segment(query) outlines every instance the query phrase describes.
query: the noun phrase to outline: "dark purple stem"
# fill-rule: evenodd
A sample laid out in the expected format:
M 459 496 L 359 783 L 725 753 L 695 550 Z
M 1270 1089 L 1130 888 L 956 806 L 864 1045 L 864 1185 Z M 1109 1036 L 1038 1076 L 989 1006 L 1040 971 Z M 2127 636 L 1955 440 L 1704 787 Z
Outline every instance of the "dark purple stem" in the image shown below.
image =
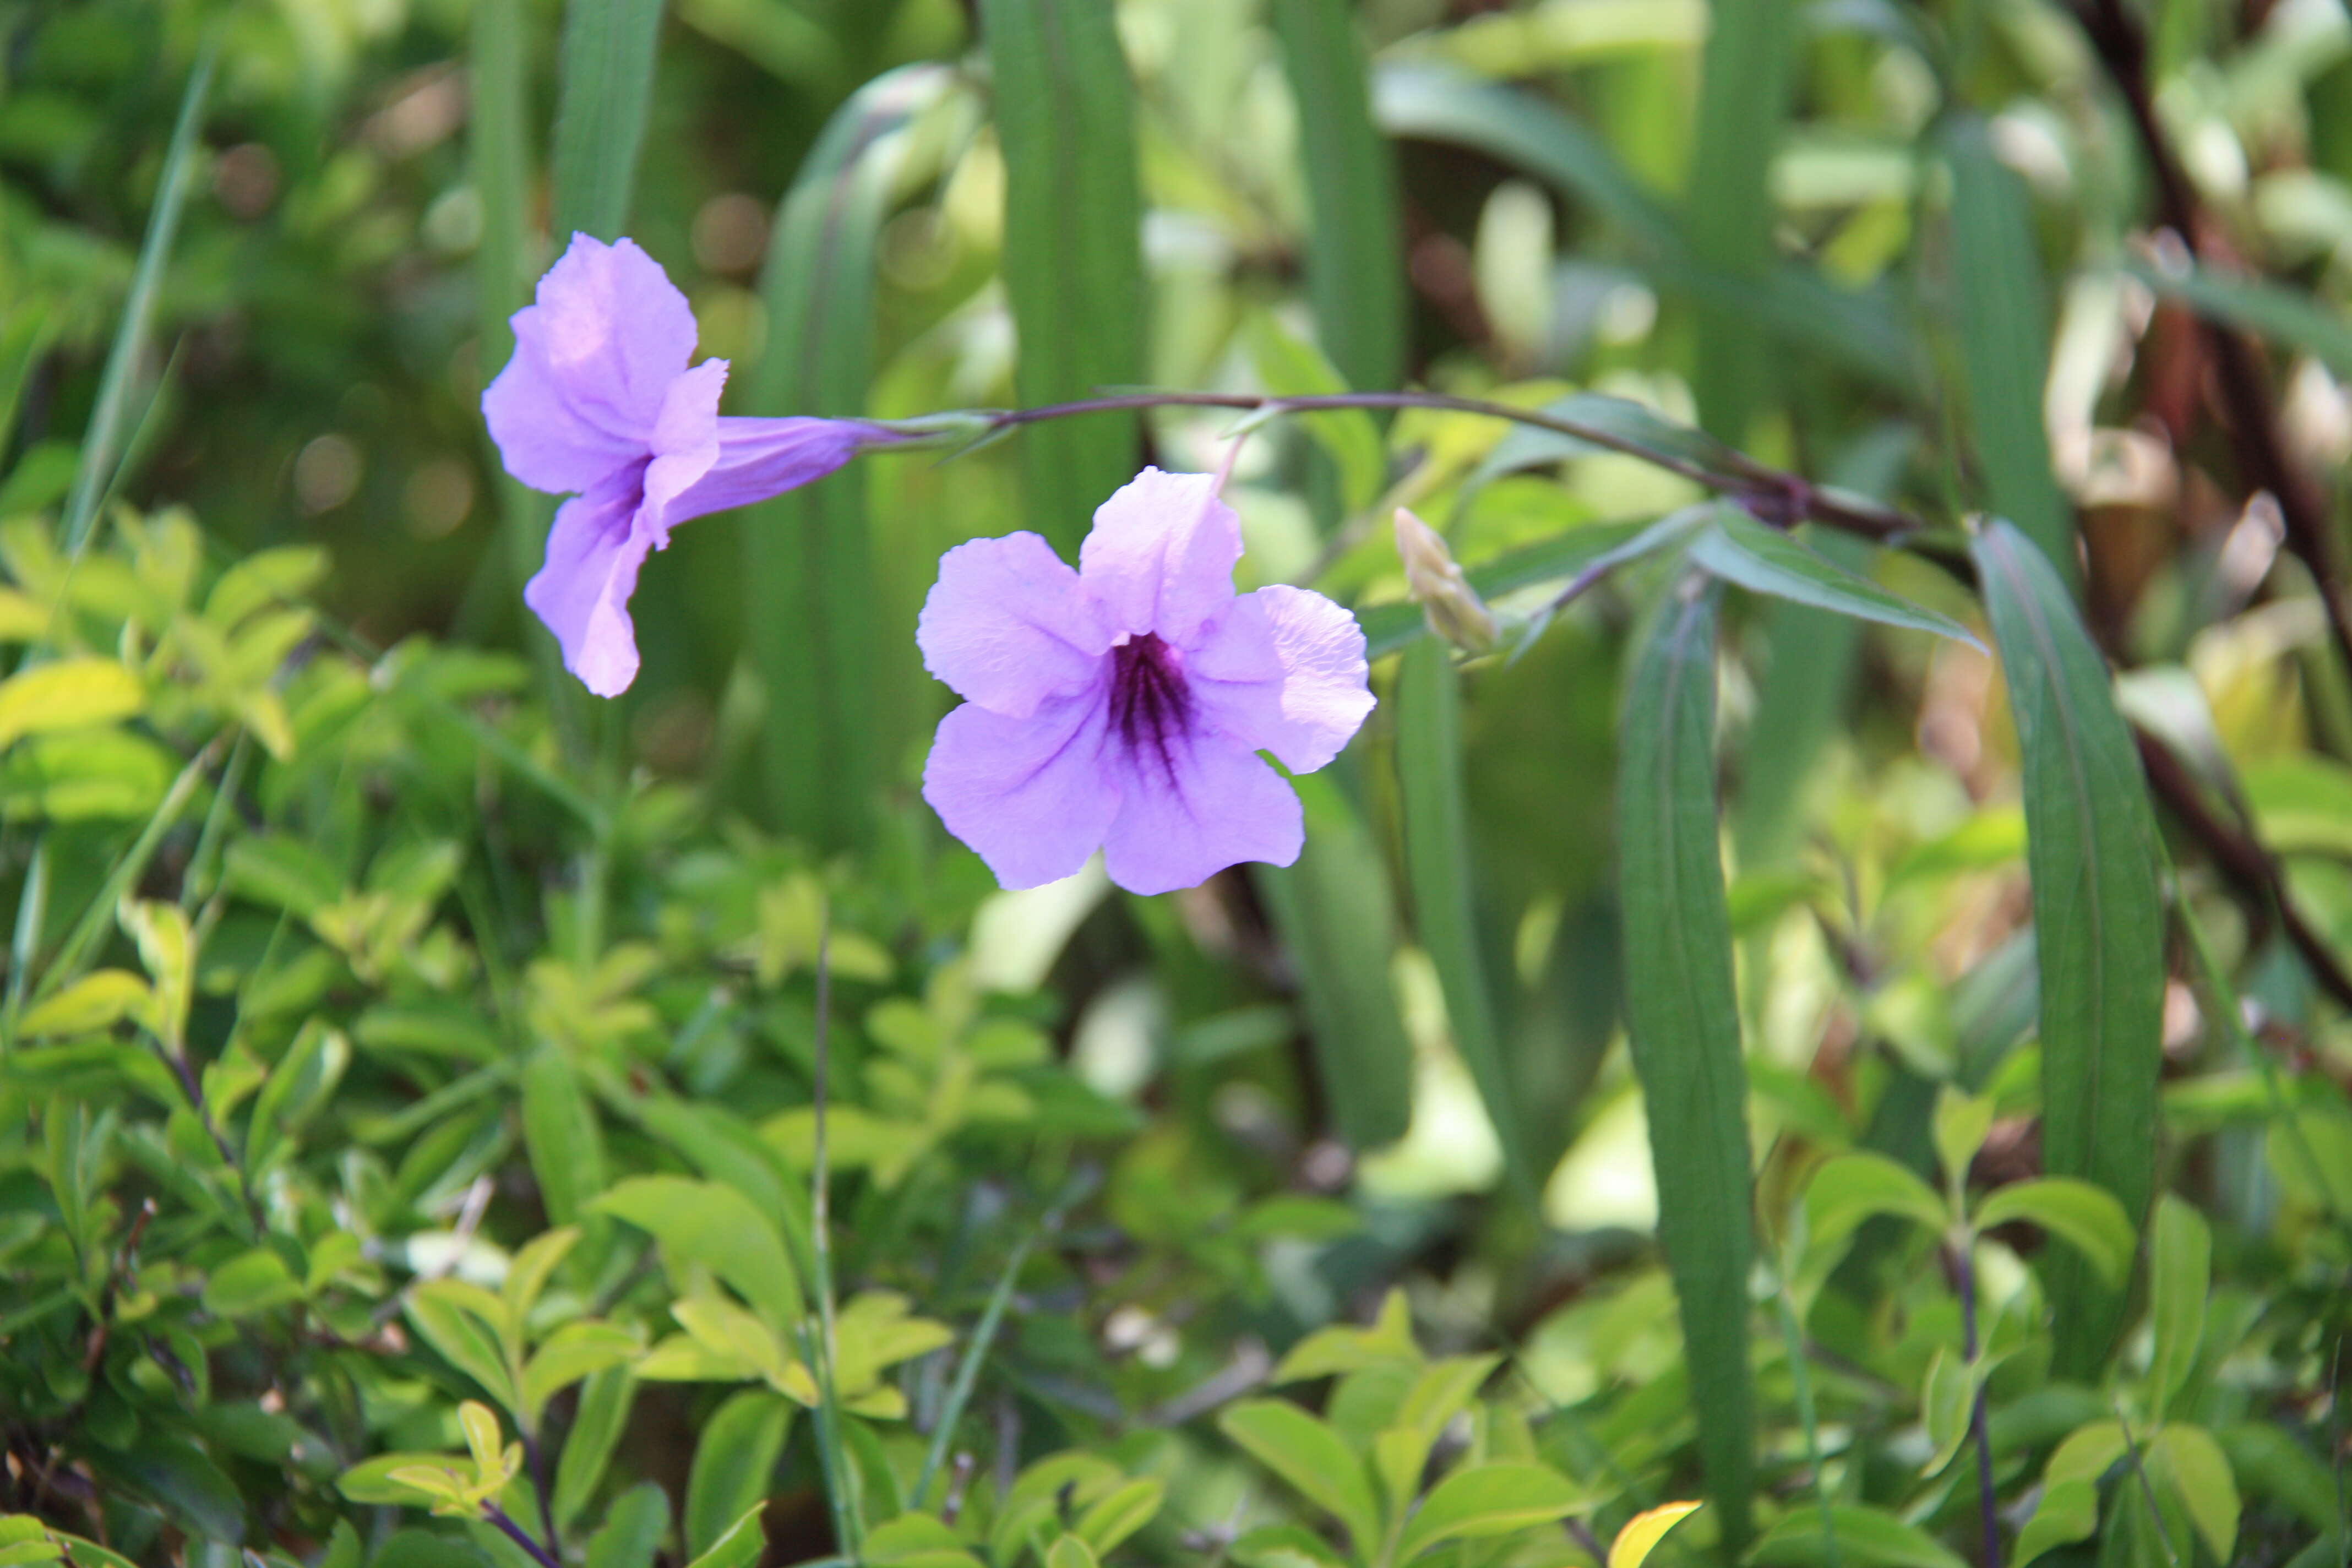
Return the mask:
M 1908 514 L 1845 496 L 1823 492 L 1801 478 L 1726 449 L 1719 468 L 1659 450 L 1611 430 L 1536 409 L 1476 399 L 1427 392 L 1370 392 L 1284 397 L 1196 392 L 1148 392 L 1108 395 L 1021 410 L 1001 411 L 991 416 L 992 432 L 1076 415 L 1135 410 L 1157 406 L 1188 406 L 1306 413 L 1348 409 L 1378 410 L 1419 407 L 1476 415 L 1538 427 L 1636 458 L 1715 489 L 1739 497 L 1760 520 L 1781 528 L 1806 519 L 1884 543 L 1924 530 L 1924 523 Z
M 494 1504 L 484 1503 L 484 1518 L 505 1534 L 543 1568 L 564 1568 L 560 1560 L 549 1548 L 543 1546 Z
M 553 1516 L 545 1451 L 532 1434 L 524 1431 L 521 1438 L 539 1507 L 542 1526 L 548 1542 L 551 1547 L 560 1547 L 560 1537 Z
M 1970 1426 L 1979 1468 L 1978 1484 L 1984 1568 L 2001 1568 L 1998 1508 L 1992 1471 L 1985 1389 L 1978 1383 L 1973 1391 Z M 1948 1253 L 1961 1310 L 1964 1348 L 1973 1384 L 1979 1347 L 1975 1276 L 1969 1248 L 1963 1247 Z

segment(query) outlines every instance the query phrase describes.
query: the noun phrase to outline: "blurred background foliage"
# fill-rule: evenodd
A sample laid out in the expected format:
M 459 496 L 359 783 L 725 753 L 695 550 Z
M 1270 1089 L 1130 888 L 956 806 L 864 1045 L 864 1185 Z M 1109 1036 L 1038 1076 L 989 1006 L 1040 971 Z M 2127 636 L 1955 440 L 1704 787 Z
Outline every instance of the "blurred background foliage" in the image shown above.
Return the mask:
M 2346 1562 L 2344 1341 L 2352 1313 L 2352 749 L 2339 478 L 2352 448 L 2352 22 L 2337 0 L 0 0 L 0 892 L 14 913 L 0 1088 L 0 1562 L 527 1562 L 484 1504 L 566 1563 L 1014 1562 L 1583 1563 L 1638 1509 L 1708 1496 L 1660 1556 L 1940 1566 L 1982 1554 L 2158 1564 Z M 500 479 L 476 408 L 510 310 L 571 225 L 637 237 L 689 295 L 738 412 L 911 415 L 1143 384 L 1250 394 L 1418 387 L 1534 406 L 1595 391 L 1928 521 L 1903 551 L 1808 528 L 1820 552 L 1974 630 L 1990 650 L 1738 593 L 1701 628 L 1656 555 L 1602 582 L 1504 656 L 1455 663 L 1416 631 L 1387 512 L 1427 516 L 1508 618 L 1535 613 L 1598 548 L 1700 498 L 1691 481 L 1627 456 L 1430 408 L 1268 423 L 1235 469 L 1253 582 L 1309 581 L 1363 610 L 1384 705 L 1333 776 L 1304 781 L 1312 839 L 1302 865 L 1142 900 L 1092 878 L 1006 897 L 914 795 L 942 690 L 920 671 L 912 625 L 945 547 L 1028 526 L 1072 550 L 1090 507 L 1140 462 L 1213 468 L 1233 416 L 1176 407 L 1041 428 L 960 457 L 883 458 L 777 503 L 690 526 L 644 574 L 635 689 L 598 706 L 557 677 L 518 594 L 547 510 Z M 1728 889 L 1626 879 L 1654 815 L 1630 778 L 1724 814 Z M 819 1386 L 809 1181 L 818 1038 L 829 1040 L 840 1346 Z M 1680 1173 L 1714 1162 L 1733 1197 L 1659 1225 Z M 185 205 L 142 300 L 137 258 L 173 188 Z M 1707 1046 L 1748 1102 L 1698 1104 Z

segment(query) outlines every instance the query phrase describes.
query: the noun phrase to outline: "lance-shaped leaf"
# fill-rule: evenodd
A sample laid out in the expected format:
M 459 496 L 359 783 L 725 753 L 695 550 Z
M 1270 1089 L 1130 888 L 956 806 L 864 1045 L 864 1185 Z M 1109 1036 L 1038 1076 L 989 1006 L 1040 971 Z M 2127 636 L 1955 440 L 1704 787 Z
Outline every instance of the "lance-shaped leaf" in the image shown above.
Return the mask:
M 1322 347 L 1349 385 L 1381 390 L 1400 384 L 1404 355 L 1404 292 L 1393 155 L 1371 118 L 1363 47 L 1354 30 L 1354 6 L 1346 0 L 1273 0 L 1272 20 L 1283 50 L 1286 75 L 1296 100 L 1310 219 L 1307 238 L 1306 281 Z
M 560 61 L 560 83 L 552 165 L 555 229 L 560 248 L 576 230 L 609 242 L 619 237 L 627 225 L 650 101 L 663 0 L 570 0 L 566 11 Z
M 1662 1242 L 1678 1298 L 1703 1468 L 1725 1541 L 1736 1551 L 1747 1539 L 1754 1469 L 1753 1389 L 1748 1351 L 1748 1282 L 1753 1248 L 1751 1177 L 1743 1063 L 1717 816 L 1714 745 L 1716 591 L 1686 579 L 1654 613 L 1631 661 L 1622 713 L 1617 818 L 1628 1033 L 1647 1109 Z
M 1413 1057 L 1398 1009 L 1390 971 L 1396 942 L 1393 895 L 1385 864 L 1351 803 L 1327 773 L 1296 780 L 1306 816 L 1306 846 L 1293 867 L 1254 866 L 1257 886 L 1297 970 L 1312 1040 L 1335 1131 L 1354 1149 L 1368 1150 L 1402 1136 L 1410 1120 Z
M 876 568 L 863 471 L 857 463 L 752 510 L 743 523 L 746 652 L 761 689 L 761 768 L 766 810 L 778 827 L 831 849 L 856 842 L 881 774 L 901 755 L 912 714 L 897 697 L 912 688 L 912 677 L 892 681 L 886 662 L 912 660 L 911 625 L 892 638 L 877 616 Z M 934 65 L 912 65 L 876 79 L 837 110 L 782 201 L 761 286 L 772 335 L 748 388 L 747 410 L 757 415 L 851 416 L 866 414 L 873 373 L 875 250 L 908 152 L 917 143 L 908 128 L 950 89 L 950 73 Z
M 1973 552 L 2004 672 L 2020 741 L 2040 990 L 2044 1164 L 2050 1173 L 2091 1181 L 2116 1197 L 2135 1227 L 2144 1222 L 2153 1186 L 2164 975 L 2158 841 L 2144 779 L 2131 737 L 2113 700 L 2107 668 L 2083 627 L 2056 569 L 2015 526 L 1996 520 L 1979 533 Z M 2081 1260 L 2053 1259 L 2049 1294 L 2056 1313 L 2056 1369 L 2061 1375 L 2088 1377 L 2103 1361 L 2120 1324 L 2121 1296 L 2098 1283 Z
M 1715 575 L 1750 591 L 1864 620 L 1938 635 L 1980 647 L 1965 627 L 1941 615 L 1913 604 L 1814 551 L 1787 532 L 1769 527 L 1734 504 L 1720 501 L 1713 508 L 1709 522 L 1694 542 L 1691 559 Z
M 1423 639 L 1405 650 L 1396 699 L 1398 733 L 1396 754 L 1402 805 L 1407 872 L 1416 931 L 1437 972 L 1455 1046 L 1478 1089 L 1500 1143 L 1507 1173 L 1525 1199 L 1535 1201 L 1538 1177 L 1531 1168 L 1475 919 L 1470 838 L 1464 785 L 1459 680 L 1445 647 L 1433 639 Z
M 982 0 L 979 14 L 993 74 L 995 122 L 1006 168 L 1003 275 L 1020 341 L 1014 384 L 1022 402 L 1031 405 L 1088 396 L 1104 386 L 1138 383 L 1146 365 L 1145 296 L 1140 247 L 1140 199 L 1133 113 L 1134 89 L 1120 51 L 1112 6 L 1102 0 Z M 1137 437 L 1131 416 L 1105 416 L 1052 422 L 1024 431 L 1020 440 L 1030 521 L 1066 556 L 1074 556 L 1095 508 L 1135 473 Z
M 2054 477 L 2042 408 L 2050 360 L 2049 309 L 2028 193 L 2022 180 L 1996 155 L 1986 121 L 1969 113 L 1953 117 L 1942 140 L 1952 179 L 1953 277 L 1960 365 L 1988 497 L 1994 509 L 2013 520 L 2070 576 L 2074 559 L 2074 526 L 2070 507 Z

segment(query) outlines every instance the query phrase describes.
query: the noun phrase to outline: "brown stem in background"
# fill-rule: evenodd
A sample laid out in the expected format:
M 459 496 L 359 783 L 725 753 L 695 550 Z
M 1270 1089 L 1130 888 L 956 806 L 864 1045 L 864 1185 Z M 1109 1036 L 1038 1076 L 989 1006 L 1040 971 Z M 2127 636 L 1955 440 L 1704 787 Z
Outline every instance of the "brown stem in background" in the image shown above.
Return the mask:
M 2291 899 L 2276 858 L 2252 835 L 2228 823 L 2210 808 L 2189 767 L 2158 737 L 2135 724 L 2134 735 L 2150 786 L 2187 831 L 2204 847 L 2234 890 L 2261 916 L 2273 916 L 2318 983 L 2341 1005 L 2352 1008 L 2352 980 L 2321 934 L 2311 926 Z
M 2240 475 L 2251 487 L 2270 492 L 2280 507 L 2288 547 L 2313 576 L 2338 655 L 2352 673 L 2352 617 L 2336 573 L 2325 501 L 2313 481 L 2292 461 L 2256 347 L 2242 333 L 2202 315 L 2199 325 L 2214 360 L 2217 386 Z M 2202 261 L 2210 255 L 2196 195 L 2170 150 L 2158 120 L 2147 73 L 2147 39 L 2139 23 L 2120 0 L 2076 0 L 2076 16 L 2123 99 L 2156 183 L 2159 220 L 2177 233 L 2191 256 Z
M 1630 455 L 1714 490 L 1736 497 L 1760 521 L 1783 530 L 1806 520 L 1883 543 L 1905 542 L 1927 527 L 1917 517 L 1858 497 L 1820 489 L 1801 476 L 1767 466 L 1729 448 L 1722 449 L 1719 467 L 1652 447 L 1620 433 L 1533 408 L 1431 392 L 1370 392 L 1291 396 L 1195 392 L 1155 391 L 1109 395 L 1033 408 L 987 414 L 991 435 L 1026 425 L 1079 415 L 1171 406 L 1301 413 L 1346 409 L 1386 410 L 1419 407 L 1491 417 L 1549 430 L 1602 448 Z

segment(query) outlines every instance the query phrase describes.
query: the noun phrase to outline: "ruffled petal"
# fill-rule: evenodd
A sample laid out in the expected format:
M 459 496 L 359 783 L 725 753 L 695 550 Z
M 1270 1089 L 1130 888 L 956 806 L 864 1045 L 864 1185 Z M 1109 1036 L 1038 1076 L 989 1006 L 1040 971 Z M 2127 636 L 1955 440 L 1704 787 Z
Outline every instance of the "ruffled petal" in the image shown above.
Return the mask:
M 1188 647 L 1204 623 L 1234 597 L 1231 574 L 1243 551 L 1237 515 L 1215 495 L 1216 478 L 1206 474 L 1171 474 L 1149 467 L 1097 510 L 1094 526 L 1081 547 L 1081 574 L 1087 588 L 1104 606 L 1114 630 L 1139 636 L 1152 632 L 1172 645 Z
M 889 431 L 863 422 L 807 417 L 758 418 L 722 416 L 717 420 L 719 456 L 708 472 L 668 504 L 667 516 L 672 524 L 712 512 L 761 502 L 821 479 L 840 468 L 863 447 L 893 440 Z
M 536 306 L 515 313 L 516 347 L 512 357 L 483 394 L 481 411 L 509 473 L 526 486 L 553 494 L 584 492 L 645 454 L 644 445 L 628 433 L 610 430 L 583 416 L 570 402 L 546 354 L 544 327 Z
M 1100 844 L 1119 805 L 1117 789 L 1102 764 L 1104 718 L 1098 693 L 1091 690 L 1044 704 L 1030 718 L 1011 718 L 969 702 L 942 719 L 925 768 L 922 795 L 951 833 L 980 855 L 1004 889 L 1034 887 L 1076 873 Z
M 1376 705 L 1370 685 L 1365 637 L 1352 614 L 1328 598 L 1311 591 L 1276 584 L 1238 598 L 1207 630 L 1187 663 L 1192 694 L 1203 720 L 1250 750 L 1270 751 L 1293 773 L 1311 773 L 1328 764 L 1344 748 Z
M 1303 810 L 1294 789 L 1262 759 L 1214 734 L 1196 731 L 1162 749 L 1124 753 L 1119 760 L 1120 806 L 1105 837 L 1106 868 L 1112 881 L 1129 891 L 1149 895 L 1197 885 L 1225 867 L 1251 860 L 1289 866 L 1303 847 Z
M 549 535 L 544 564 L 525 587 L 525 602 L 557 637 L 567 668 L 592 691 L 602 697 L 615 697 L 631 684 L 640 662 L 627 606 L 643 561 L 656 542 L 652 531 L 635 526 L 640 506 L 638 475 L 627 469 L 590 492 L 567 501 L 559 509 Z
M 1025 718 L 1050 698 L 1099 682 L 1111 638 L 1076 573 L 1059 558 L 1041 536 L 1021 531 L 1004 537 L 971 540 L 947 552 L 919 619 L 917 640 L 929 671 L 968 700 L 1009 717 Z
M 615 431 L 652 435 L 672 380 L 688 368 L 698 333 L 689 303 L 660 267 L 626 237 L 606 245 L 584 234 L 574 234 L 566 251 L 537 285 L 536 302 L 550 365 L 567 399 L 583 416 Z
M 516 353 L 484 394 L 483 414 L 509 472 L 523 483 L 551 493 L 584 492 L 651 451 L 675 381 L 686 372 L 698 335 L 690 307 L 656 263 L 626 238 L 608 246 L 585 235 L 575 235 L 567 251 L 539 282 L 534 303 L 512 316 Z

